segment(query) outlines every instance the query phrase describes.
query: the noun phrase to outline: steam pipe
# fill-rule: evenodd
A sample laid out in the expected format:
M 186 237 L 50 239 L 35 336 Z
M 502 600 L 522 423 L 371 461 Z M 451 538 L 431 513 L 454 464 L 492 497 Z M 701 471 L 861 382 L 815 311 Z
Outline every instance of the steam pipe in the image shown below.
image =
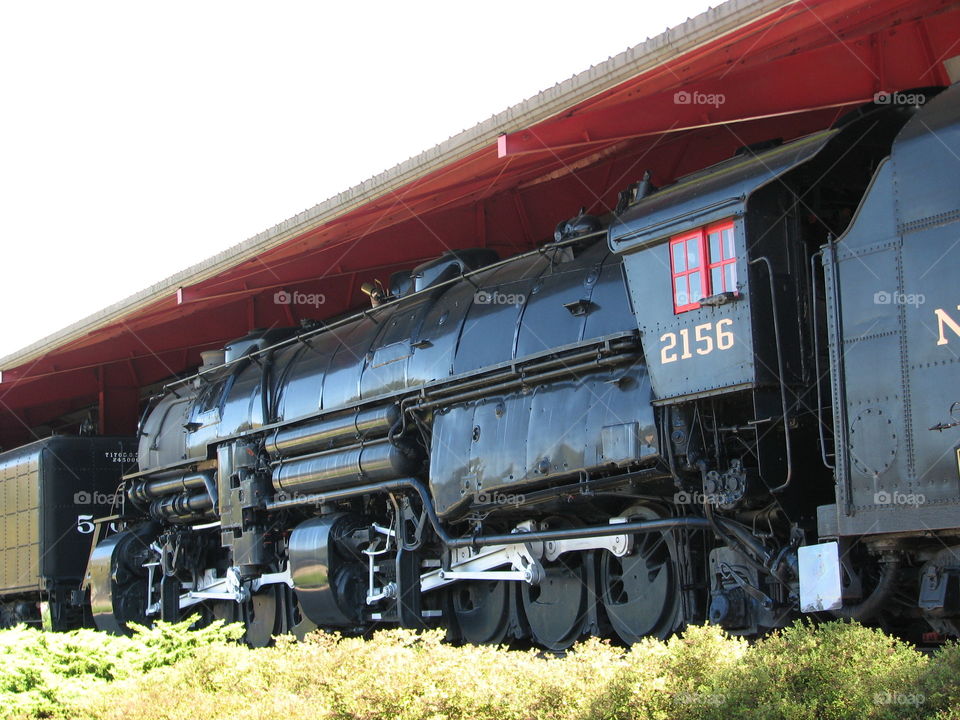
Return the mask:
M 768 490 L 772 493 L 778 493 L 788 488 L 792 480 L 792 458 L 788 415 L 788 410 L 781 340 L 778 318 L 773 271 L 771 261 L 765 255 L 750 261 L 751 265 L 760 262 L 764 262 L 768 274 L 771 308 L 773 317 L 774 335 L 776 349 L 783 421 L 786 461 L 787 466 L 785 479 L 783 483 Z
M 883 567 L 880 578 L 871 594 L 859 604 L 843 607 L 830 611 L 834 616 L 845 619 L 868 620 L 877 614 L 885 605 L 896 587 L 896 582 L 902 560 L 899 556 L 893 556 L 883 562 Z
M 482 544 L 509 544 L 517 542 L 546 541 L 576 538 L 601 537 L 631 533 L 659 532 L 677 529 L 703 530 L 712 528 L 707 518 L 693 517 L 666 518 L 581 528 L 568 528 L 519 533 L 451 537 L 437 516 L 427 490 L 421 482 L 411 477 L 348 488 L 340 490 L 266 502 L 263 507 L 270 512 L 347 499 L 370 493 L 407 491 L 412 490 L 419 495 L 428 520 L 443 544 L 452 548 L 473 547 Z

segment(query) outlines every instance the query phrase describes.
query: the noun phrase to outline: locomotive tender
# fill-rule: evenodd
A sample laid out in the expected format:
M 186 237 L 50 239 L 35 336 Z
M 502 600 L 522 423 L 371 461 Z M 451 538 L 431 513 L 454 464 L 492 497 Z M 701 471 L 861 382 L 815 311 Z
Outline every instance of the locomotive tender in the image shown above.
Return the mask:
M 369 288 L 374 308 L 312 329 L 256 331 L 207 359 L 195 376 L 172 383 L 140 423 L 138 470 L 125 476 L 122 508 L 98 526 L 86 579 L 96 626 L 120 631 L 128 621 L 175 620 L 193 612 L 246 622 L 249 643 L 264 644 L 274 634 L 318 626 L 360 633 L 383 624 L 448 627 L 451 638 L 480 643 L 526 638 L 560 650 L 588 634 L 606 635 L 630 642 L 708 620 L 737 633 L 753 634 L 789 623 L 801 612 L 861 618 L 910 634 L 960 632 L 960 397 L 955 397 L 960 330 L 960 298 L 952 282 L 960 236 L 960 88 L 895 95 L 856 111 L 825 131 L 798 140 L 745 148 L 734 157 L 657 190 L 647 177 L 624 192 L 616 212 L 599 219 L 583 215 L 559 225 L 554 243 L 503 261 L 487 250 L 459 250 L 391 278 L 388 288 Z
M 71 629 L 85 623 L 86 597 L 80 590 L 95 528 L 94 520 L 109 514 L 124 473 L 136 466 L 136 442 L 130 438 L 48 437 L 0 454 L 0 627 L 24 622 L 41 624 L 55 630 Z

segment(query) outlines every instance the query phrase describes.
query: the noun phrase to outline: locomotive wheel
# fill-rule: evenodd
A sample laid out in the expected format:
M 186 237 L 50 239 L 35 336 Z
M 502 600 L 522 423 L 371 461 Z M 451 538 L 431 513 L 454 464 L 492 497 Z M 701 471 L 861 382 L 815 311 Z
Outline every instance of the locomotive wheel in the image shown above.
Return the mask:
M 512 589 L 507 581 L 471 581 L 458 584 L 451 589 L 451 603 L 463 641 L 472 644 L 499 644 L 505 639 L 509 627 L 511 606 L 509 593 Z
M 534 640 L 543 647 L 555 651 L 565 650 L 586 632 L 589 621 L 588 602 L 588 576 L 582 553 L 572 552 L 561 556 L 553 563 L 544 563 L 544 577 L 538 585 L 534 586 L 522 582 L 521 591 L 522 604 Z
M 265 647 L 270 644 L 273 636 L 279 632 L 279 624 L 278 611 L 280 607 L 275 586 L 268 585 L 253 595 L 243 608 L 243 614 L 246 630 L 244 641 L 252 647 L 257 648 Z
M 214 621 L 221 620 L 228 624 L 238 621 L 238 604 L 228 601 L 218 601 L 210 605 L 210 615 Z
M 676 629 L 680 616 L 680 596 L 676 573 L 674 545 L 667 534 L 655 532 L 635 535 L 633 552 L 623 557 L 618 557 L 607 551 L 602 551 L 600 567 L 601 598 L 608 617 L 616 633 L 625 643 L 630 644 L 649 636 L 664 639 Z M 657 519 L 659 515 L 650 508 L 634 507 L 624 514 L 631 520 Z

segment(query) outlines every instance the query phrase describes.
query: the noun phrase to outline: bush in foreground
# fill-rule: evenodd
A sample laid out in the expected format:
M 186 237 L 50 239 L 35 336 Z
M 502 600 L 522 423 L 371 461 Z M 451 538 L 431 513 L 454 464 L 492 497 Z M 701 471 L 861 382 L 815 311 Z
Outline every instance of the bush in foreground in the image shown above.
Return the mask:
M 594 639 L 584 642 L 561 658 L 489 647 L 455 647 L 442 643 L 440 632 L 382 631 L 369 640 L 316 633 L 300 644 L 281 637 L 273 648 L 254 651 L 230 642 L 240 630 L 218 627 L 191 633 L 182 625 L 162 626 L 127 640 L 86 632 L 55 636 L 20 630 L 8 631 L 20 649 L 6 657 L 7 633 L 0 633 L 0 656 L 13 681 L 0 680 L 0 708 L 9 707 L 8 717 L 146 718 L 320 719 L 408 719 L 549 720 L 565 718 L 671 718 L 707 720 L 733 718 L 960 718 L 960 649 L 952 643 L 930 657 L 880 632 L 852 623 L 836 622 L 814 628 L 802 622 L 751 645 L 710 626 L 693 628 L 667 642 L 645 641 L 625 650 Z
M 177 624 L 159 623 L 151 629 L 135 627 L 133 637 L 119 637 L 89 630 L 79 630 L 66 633 L 49 633 L 22 626 L 0 632 L 0 717 L 72 717 L 114 683 L 127 678 L 138 677 L 156 668 L 170 665 L 189 656 L 198 649 L 235 640 L 242 635 L 243 628 L 216 623 L 199 630 L 190 630 L 193 620 Z

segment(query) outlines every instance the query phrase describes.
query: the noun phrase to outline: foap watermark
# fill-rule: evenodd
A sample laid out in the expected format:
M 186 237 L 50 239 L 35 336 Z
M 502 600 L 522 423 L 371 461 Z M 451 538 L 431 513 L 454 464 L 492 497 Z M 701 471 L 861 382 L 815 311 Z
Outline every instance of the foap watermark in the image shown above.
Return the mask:
M 117 493 L 89 492 L 85 490 L 81 490 L 74 494 L 73 499 L 75 505 L 113 505 L 119 503 L 122 498 L 122 493 Z
M 482 305 L 513 305 L 518 306 L 526 303 L 526 295 L 519 293 L 504 293 L 499 291 L 479 290 L 474 294 L 474 303 Z
M 291 491 L 279 490 L 274 497 L 274 501 L 293 503 L 300 506 L 310 506 L 318 508 L 325 504 L 326 500 L 322 493 L 305 493 L 297 491 Z
M 875 705 L 888 705 L 911 706 L 917 707 L 926 703 L 926 696 L 921 693 L 905 693 L 885 691 L 875 693 L 873 699 Z
M 516 494 L 491 491 L 482 491 L 476 494 L 477 504 L 485 505 L 509 506 L 510 505 L 517 506 L 525 503 L 525 496 L 521 494 Z
M 675 694 L 673 697 L 674 702 L 679 704 L 691 706 L 691 705 L 710 706 L 716 707 L 722 705 L 725 701 L 725 697 L 720 694 L 714 693 L 692 692 L 686 691 Z
M 873 298 L 874 304 L 881 305 L 905 305 L 918 307 L 926 302 L 925 295 L 921 293 L 914 293 L 890 292 L 882 290 L 874 293 Z
M 728 502 L 729 498 L 723 494 L 715 493 L 705 493 L 694 491 L 689 492 L 685 491 L 681 491 L 674 494 L 674 503 L 678 505 L 696 505 L 701 506 L 705 504 L 709 504 L 714 505 Z
M 918 507 L 926 502 L 925 496 L 921 493 L 904 493 L 896 491 L 888 491 L 882 490 L 874 493 L 874 505 L 890 505 Z
M 278 305 L 309 305 L 317 308 L 326 302 L 325 294 L 319 293 L 306 293 L 297 291 L 291 292 L 284 290 L 280 290 L 274 293 L 274 303 Z
M 675 92 L 673 100 L 675 105 L 708 105 L 717 108 L 724 104 L 726 101 L 725 95 L 721 93 L 707 93 L 695 90 L 693 91 L 680 90 Z
M 908 93 L 896 91 L 892 92 L 886 91 L 881 91 L 874 94 L 874 103 L 882 105 L 921 105 L 925 103 L 927 98 L 923 93 Z

